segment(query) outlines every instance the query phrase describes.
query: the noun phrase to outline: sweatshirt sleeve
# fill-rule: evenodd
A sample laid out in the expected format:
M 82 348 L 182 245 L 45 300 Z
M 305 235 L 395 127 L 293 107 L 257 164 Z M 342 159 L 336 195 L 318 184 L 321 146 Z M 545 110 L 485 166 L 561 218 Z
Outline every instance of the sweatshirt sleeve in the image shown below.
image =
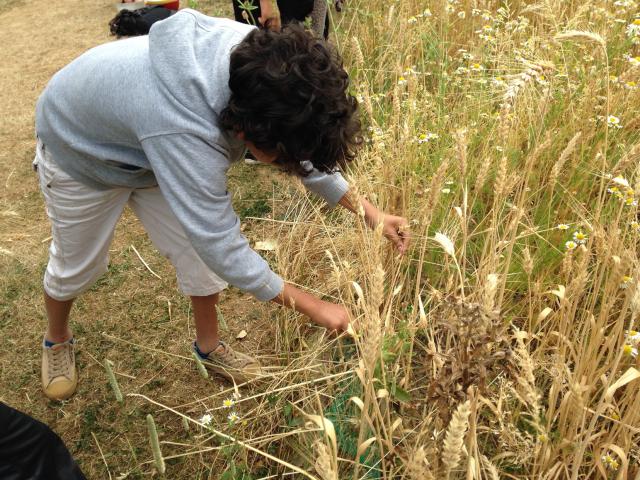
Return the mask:
M 232 207 L 231 198 L 226 187 L 226 171 L 230 165 L 224 148 L 191 134 L 166 134 L 142 139 L 142 146 L 155 174 L 159 186 L 170 207 L 183 227 L 195 250 L 209 268 L 228 283 L 252 294 L 260 301 L 271 300 L 281 292 L 284 284 L 283 279 L 273 272 L 265 260 L 249 246 L 247 239 L 240 233 L 240 222 Z
M 302 177 L 301 180 L 306 189 L 314 193 L 324 199 L 331 208 L 336 206 L 349 189 L 349 184 L 339 172 L 329 174 L 321 172 L 314 168 L 310 174 L 306 177 Z M 310 167 L 310 162 L 308 162 Z

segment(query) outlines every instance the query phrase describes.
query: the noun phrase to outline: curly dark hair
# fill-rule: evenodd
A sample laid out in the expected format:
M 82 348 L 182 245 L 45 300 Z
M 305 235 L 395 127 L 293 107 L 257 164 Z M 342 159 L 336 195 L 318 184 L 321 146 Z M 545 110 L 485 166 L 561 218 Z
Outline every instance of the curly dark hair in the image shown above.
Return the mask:
M 229 85 L 231 92 L 229 104 L 221 113 L 220 121 L 224 128 L 244 133 L 244 138 L 263 151 L 276 153 L 277 157 L 275 163 L 288 172 L 303 176 L 309 175 L 308 160 L 318 170 L 329 173 L 339 166 L 343 167 L 354 158 L 356 147 L 361 143 L 360 130 L 356 99 L 347 92 L 349 80 L 339 55 L 326 42 L 311 35 L 301 26 L 293 24 L 285 27 L 282 32 L 255 29 L 231 52 Z

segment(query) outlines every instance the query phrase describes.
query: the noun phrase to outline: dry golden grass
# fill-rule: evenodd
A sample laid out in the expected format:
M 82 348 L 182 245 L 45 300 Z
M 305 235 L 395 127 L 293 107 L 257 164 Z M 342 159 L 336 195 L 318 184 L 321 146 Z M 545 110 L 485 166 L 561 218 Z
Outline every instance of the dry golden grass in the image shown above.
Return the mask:
M 47 404 L 39 394 L 37 345 L 42 331 L 39 284 L 48 233 L 35 183 L 30 178 L 32 104 L 50 73 L 87 46 L 107 39 L 100 33 L 109 14 L 88 29 L 89 7 L 79 5 L 69 20 L 59 6 L 46 13 L 60 22 L 37 21 L 49 36 L 32 35 L 38 1 L 25 1 L 0 12 L 0 35 L 22 38 L 0 94 L 9 116 L 1 135 L 5 187 L 2 203 L 2 304 L 0 330 L 6 342 L 0 357 L 0 398 L 47 421 L 61 433 L 92 478 L 142 477 L 154 471 L 145 418 L 149 412 L 155 417 L 168 478 L 316 478 L 329 479 L 508 478 L 527 479 L 640 478 L 640 367 L 634 355 L 640 310 L 637 197 L 640 190 L 639 145 L 638 47 L 625 30 L 640 13 L 637 2 L 574 1 L 454 2 L 349 2 L 334 37 L 351 73 L 353 90 L 360 97 L 368 141 L 349 175 L 359 194 L 411 220 L 414 239 L 411 253 L 398 259 L 377 230 L 367 230 L 361 219 L 341 211 L 328 213 L 298 190 L 281 188 L 269 196 L 273 217 L 247 221 L 252 239 L 277 238 L 277 250 L 267 256 L 284 278 L 349 307 L 356 338 L 333 339 L 290 312 L 255 303 L 233 292 L 222 305 L 229 336 L 245 327 L 250 343 L 242 348 L 258 351 L 271 372 L 265 380 L 242 389 L 233 406 L 239 418 L 229 423 L 223 401 L 236 393 L 233 387 L 199 376 L 185 346 L 192 336 L 187 303 L 175 294 L 171 271 L 140 235 L 135 220 L 127 216 L 117 232 L 111 273 L 77 304 L 74 327 L 81 340 L 81 387 L 66 405 Z M 101 362 L 110 358 L 126 402 L 121 407 L 114 399 Z M 242 201 L 247 200 L 246 168 L 235 177 Z M 162 279 L 151 276 L 128 245 L 134 245 Z M 64 32 L 73 46 L 59 47 L 49 40 Z M 77 38 L 70 25 L 83 24 Z

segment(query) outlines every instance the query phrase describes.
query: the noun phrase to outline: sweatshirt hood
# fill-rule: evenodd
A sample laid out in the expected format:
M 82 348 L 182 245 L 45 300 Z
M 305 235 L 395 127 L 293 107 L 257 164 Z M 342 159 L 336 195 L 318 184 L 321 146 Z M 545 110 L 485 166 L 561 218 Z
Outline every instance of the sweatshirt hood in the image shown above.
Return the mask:
M 149 34 L 149 56 L 152 69 L 158 81 L 158 88 L 175 102 L 202 118 L 211 118 L 211 112 L 216 116 L 227 106 L 230 95 L 228 84 L 230 54 L 233 48 L 244 39 L 249 32 L 255 28 L 229 19 L 209 17 L 190 9 L 184 9 L 167 19 L 153 24 Z

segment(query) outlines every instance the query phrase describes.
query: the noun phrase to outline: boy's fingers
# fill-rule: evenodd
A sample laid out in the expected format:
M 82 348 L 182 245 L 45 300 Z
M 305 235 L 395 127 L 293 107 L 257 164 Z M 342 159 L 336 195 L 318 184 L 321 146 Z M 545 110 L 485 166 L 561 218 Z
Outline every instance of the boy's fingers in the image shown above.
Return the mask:
M 400 232 L 402 239 L 405 250 L 408 246 L 410 242 L 411 238 L 411 233 L 407 225 L 407 227 Z
M 398 232 L 399 243 L 398 247 L 401 252 L 404 253 L 408 247 L 411 236 L 411 232 L 410 232 L 408 223 L 405 221 L 403 221 L 398 228 L 397 232 Z
M 401 233 L 397 231 L 392 231 L 389 236 L 389 240 L 393 242 L 397 249 L 402 253 L 404 253 L 403 242 L 403 240 L 401 236 Z
M 404 218 L 396 217 L 392 217 L 391 221 L 386 226 L 385 231 L 385 235 L 395 246 L 401 254 L 404 254 L 409 244 L 410 237 L 411 237 L 408 223 Z
M 388 228 L 384 233 L 384 234 L 387 238 L 389 240 L 395 244 L 397 244 L 400 238 L 398 232 L 395 228 Z
M 402 238 L 399 243 L 400 243 L 399 247 L 398 247 L 401 253 L 403 254 L 406 252 L 408 245 L 408 239 L 406 238 Z
M 408 239 L 405 238 L 401 236 L 397 244 L 400 252 L 403 253 L 405 252 L 408 244 Z

